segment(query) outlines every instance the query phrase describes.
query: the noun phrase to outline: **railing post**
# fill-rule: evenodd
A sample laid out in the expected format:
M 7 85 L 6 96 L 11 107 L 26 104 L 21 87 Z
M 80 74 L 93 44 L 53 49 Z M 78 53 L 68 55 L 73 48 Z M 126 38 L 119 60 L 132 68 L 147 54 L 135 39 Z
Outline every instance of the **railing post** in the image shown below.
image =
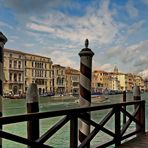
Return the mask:
M 88 39 L 86 39 L 85 44 L 85 48 L 81 50 L 79 54 L 80 58 L 80 86 L 80 94 L 79 98 L 80 106 L 82 107 L 86 106 L 90 106 L 91 104 L 91 83 L 92 67 L 92 58 L 94 54 L 88 47 L 89 42 Z M 90 131 L 90 126 L 91 125 L 87 124 L 81 120 L 80 119 L 79 130 L 79 142 L 82 143 L 85 138 L 89 135 Z M 90 119 L 90 114 L 91 113 L 88 112 L 84 113 L 84 116 Z M 87 148 L 91 146 L 88 143 Z
M 38 97 L 38 92 L 37 85 L 38 84 L 32 83 L 27 90 L 26 96 L 27 108 L 27 113 L 32 113 L 39 112 Z M 33 140 L 33 141 L 39 138 L 39 120 L 37 119 L 32 119 L 32 120 L 27 122 L 27 131 L 28 139 Z M 34 148 L 36 147 L 28 146 L 28 148 Z
M 78 146 L 78 117 L 75 115 L 73 115 L 70 121 L 70 148 L 77 148 Z
M 133 89 L 133 97 L 134 101 L 141 100 L 141 96 L 139 87 L 136 85 L 135 85 Z M 136 118 L 139 122 L 140 120 L 140 110 L 139 110 L 136 116 Z M 140 128 L 140 127 L 136 122 L 136 130 L 137 132 Z M 136 109 L 138 105 L 136 103 L 134 107 Z
M 2 115 L 2 103 L 3 89 L 3 79 L 4 75 L 3 68 L 3 49 L 4 45 L 7 41 L 7 39 L 0 31 L 0 118 Z M 2 148 L 2 138 L 0 138 L 0 148 Z M 2 126 L 0 123 L 0 130 L 2 130 Z
M 114 141 L 115 139 L 115 145 L 116 147 L 121 145 L 121 126 L 120 121 L 121 123 L 120 114 L 120 105 L 117 105 L 115 108 L 115 136 Z
M 140 118 L 141 116 L 140 121 L 140 122 L 142 125 L 141 133 L 144 134 L 145 132 L 145 102 L 144 100 L 141 104 L 140 113 Z
M 126 91 L 123 91 L 123 102 L 126 102 Z M 123 124 L 127 123 L 126 122 L 126 116 L 123 112 Z M 123 107 L 126 111 L 126 106 L 124 106 Z

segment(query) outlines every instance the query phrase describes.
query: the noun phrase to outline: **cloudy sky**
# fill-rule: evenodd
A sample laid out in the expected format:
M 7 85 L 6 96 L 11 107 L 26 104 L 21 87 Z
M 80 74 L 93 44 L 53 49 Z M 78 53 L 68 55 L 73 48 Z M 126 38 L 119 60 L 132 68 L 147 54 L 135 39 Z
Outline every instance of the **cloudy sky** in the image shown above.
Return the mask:
M 25 52 L 33 53 L 43 55 L 51 58 L 54 64 L 60 64 L 64 66 L 68 66 L 79 69 L 79 63 L 80 59 L 78 54 L 83 47 L 84 49 L 84 42 L 87 37 L 90 43 L 89 46 L 95 54 L 93 58 L 93 69 L 100 69 L 108 71 L 111 71 L 115 65 L 118 67 L 120 72 L 140 73 L 148 76 L 148 0 L 0 0 L 0 31 L 7 35 L 8 41 L 5 46 L 6 48 L 15 49 Z

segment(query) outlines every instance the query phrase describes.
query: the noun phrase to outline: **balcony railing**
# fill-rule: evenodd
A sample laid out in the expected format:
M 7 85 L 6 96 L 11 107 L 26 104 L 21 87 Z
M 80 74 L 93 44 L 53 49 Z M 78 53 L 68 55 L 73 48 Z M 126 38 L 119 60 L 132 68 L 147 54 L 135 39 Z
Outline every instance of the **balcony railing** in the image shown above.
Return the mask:
M 25 81 L 21 81 L 9 80 L 10 81 L 5 81 L 5 83 L 12 83 L 23 84 L 24 82 Z
M 10 68 L 9 66 L 9 71 L 24 71 L 25 69 L 21 67 L 21 68 L 16 67 L 12 67 Z

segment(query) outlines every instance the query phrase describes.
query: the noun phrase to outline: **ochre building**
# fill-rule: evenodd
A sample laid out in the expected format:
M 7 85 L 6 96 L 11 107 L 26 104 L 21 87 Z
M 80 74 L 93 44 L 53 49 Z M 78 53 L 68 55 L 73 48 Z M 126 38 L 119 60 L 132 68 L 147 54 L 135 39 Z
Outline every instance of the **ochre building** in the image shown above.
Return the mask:
M 37 83 L 38 87 L 39 93 L 40 94 L 47 92 L 49 92 L 52 90 L 51 81 L 51 73 L 52 63 L 51 58 L 45 57 L 38 55 L 32 54 L 14 50 L 6 49 L 4 49 L 4 73 L 3 84 L 4 90 L 3 88 L 4 94 L 20 94 L 25 93 L 28 87 L 31 83 Z
M 66 87 L 65 74 L 65 69 L 67 68 L 58 64 L 54 64 L 53 66 L 52 64 L 52 88 L 54 93 L 56 94 L 60 94 L 61 95 L 65 94 Z
M 133 74 L 129 73 L 125 73 L 119 72 L 117 67 L 115 67 L 113 71 L 114 72 L 108 72 L 100 70 L 94 70 L 92 74 L 92 92 L 99 92 L 106 89 L 111 90 L 127 91 L 131 92 L 133 89 L 134 85 L 135 85 L 139 86 L 141 91 L 145 91 L 146 89 L 144 81 L 141 76 L 140 76 Z
M 66 78 L 66 94 L 78 95 L 79 93 L 79 85 L 80 75 L 80 71 L 77 70 L 69 67 L 67 67 L 65 72 Z

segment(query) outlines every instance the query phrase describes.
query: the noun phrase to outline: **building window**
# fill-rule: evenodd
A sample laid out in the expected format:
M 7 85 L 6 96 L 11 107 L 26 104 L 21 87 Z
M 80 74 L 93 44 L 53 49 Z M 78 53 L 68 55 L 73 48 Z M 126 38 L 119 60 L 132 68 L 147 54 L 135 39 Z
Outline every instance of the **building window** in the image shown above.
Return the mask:
M 12 89 L 12 85 L 10 83 L 9 88 L 10 89 Z
M 52 72 L 49 71 L 48 74 L 49 72 L 49 76 L 51 79 Z
M 14 61 L 14 68 L 17 68 L 17 61 Z
M 47 75 L 46 70 L 45 72 L 45 78 Z
M 32 77 L 34 77 L 34 70 L 32 68 Z
M 21 61 L 19 61 L 18 66 L 19 70 L 21 67 Z
M 41 77 L 43 77 L 43 71 L 39 71 L 41 72 Z
M 17 79 L 17 75 L 18 74 L 14 73 L 14 80 L 16 83 Z
M 10 73 L 9 78 L 10 81 L 12 81 L 12 73 Z
M 19 73 L 19 82 L 21 82 L 21 73 Z
M 38 76 L 41 77 L 41 71 L 39 69 L 39 73 Z
M 12 68 L 12 60 L 9 60 L 9 68 Z
M 34 67 L 34 62 L 32 62 L 32 67 Z
M 10 54 L 10 57 L 12 57 L 12 54 Z

